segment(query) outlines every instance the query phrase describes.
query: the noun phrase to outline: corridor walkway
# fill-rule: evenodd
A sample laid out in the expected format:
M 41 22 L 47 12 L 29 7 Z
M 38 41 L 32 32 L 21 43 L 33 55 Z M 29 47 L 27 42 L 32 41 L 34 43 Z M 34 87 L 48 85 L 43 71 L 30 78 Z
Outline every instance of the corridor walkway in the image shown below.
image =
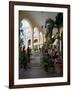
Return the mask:
M 31 58 L 31 60 L 30 67 L 26 70 L 22 68 L 19 70 L 19 79 L 24 79 L 27 78 L 25 79 L 30 78 L 43 78 L 52 77 L 56 77 L 60 75 L 58 75 L 54 72 L 46 72 L 43 67 L 41 61 L 41 53 L 39 51 L 37 52 L 32 53 Z

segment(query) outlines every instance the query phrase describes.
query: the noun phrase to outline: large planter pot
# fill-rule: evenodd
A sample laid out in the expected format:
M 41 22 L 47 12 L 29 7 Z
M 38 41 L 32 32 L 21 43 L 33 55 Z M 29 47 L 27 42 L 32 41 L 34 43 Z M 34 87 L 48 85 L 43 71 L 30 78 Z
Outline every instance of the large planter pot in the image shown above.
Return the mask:
M 47 71 L 48 71 L 48 66 L 46 62 L 44 65 L 44 70 Z
M 56 65 L 55 63 L 55 72 L 58 74 L 60 74 L 60 70 L 58 62 Z
M 54 72 L 54 68 L 53 67 L 49 67 L 48 70 L 50 72 Z
M 56 63 L 55 66 L 55 72 L 60 75 L 64 74 L 63 73 L 63 65 L 59 63 Z

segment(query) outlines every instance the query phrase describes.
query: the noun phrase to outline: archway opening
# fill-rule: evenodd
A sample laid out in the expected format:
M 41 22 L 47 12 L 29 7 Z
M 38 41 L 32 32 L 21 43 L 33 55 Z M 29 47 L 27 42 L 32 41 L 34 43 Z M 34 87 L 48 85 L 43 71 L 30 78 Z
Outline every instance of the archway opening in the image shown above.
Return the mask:
M 28 46 L 32 48 L 32 27 L 31 23 L 27 18 L 26 20 L 25 18 L 21 20 L 20 25 L 20 37 L 23 42 L 21 45 L 21 47 L 24 47 L 24 45 L 26 50 Z

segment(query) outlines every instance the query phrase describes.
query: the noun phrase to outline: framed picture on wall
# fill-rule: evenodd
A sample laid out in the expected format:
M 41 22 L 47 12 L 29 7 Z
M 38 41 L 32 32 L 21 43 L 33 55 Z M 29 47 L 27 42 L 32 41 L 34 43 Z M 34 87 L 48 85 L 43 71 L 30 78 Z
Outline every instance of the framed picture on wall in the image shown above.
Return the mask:
M 58 4 L 40 3 L 26 2 L 22 2 L 10 1 L 9 4 L 9 88 L 20 88 L 37 87 L 52 86 L 65 85 L 69 85 L 70 83 L 70 5 Z

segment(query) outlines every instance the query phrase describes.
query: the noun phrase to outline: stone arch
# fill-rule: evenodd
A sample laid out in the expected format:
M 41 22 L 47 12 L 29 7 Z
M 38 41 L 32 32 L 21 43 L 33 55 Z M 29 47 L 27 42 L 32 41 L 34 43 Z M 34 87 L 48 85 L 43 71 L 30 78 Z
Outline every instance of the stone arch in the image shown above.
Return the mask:
M 23 45 L 24 47 L 25 45 L 26 50 L 29 45 L 32 49 L 32 29 L 33 31 L 32 26 L 30 20 L 26 18 L 23 18 L 20 22 L 20 24 L 22 24 L 20 28 L 20 30 L 24 31 L 23 32 L 23 36 L 21 33 L 20 37 L 22 37 L 24 42 Z M 31 45 L 28 44 L 28 40 L 30 39 L 31 41 Z
M 34 47 L 34 28 L 37 27 L 38 27 L 40 33 L 41 32 L 43 35 L 43 43 L 44 41 L 44 37 L 45 39 L 44 32 L 40 26 L 38 25 L 37 24 L 33 18 L 29 13 L 30 12 L 24 11 L 19 11 L 19 25 L 20 23 L 23 19 L 26 19 L 29 23 L 30 24 L 32 29 L 31 28 L 32 32 L 32 50 Z

